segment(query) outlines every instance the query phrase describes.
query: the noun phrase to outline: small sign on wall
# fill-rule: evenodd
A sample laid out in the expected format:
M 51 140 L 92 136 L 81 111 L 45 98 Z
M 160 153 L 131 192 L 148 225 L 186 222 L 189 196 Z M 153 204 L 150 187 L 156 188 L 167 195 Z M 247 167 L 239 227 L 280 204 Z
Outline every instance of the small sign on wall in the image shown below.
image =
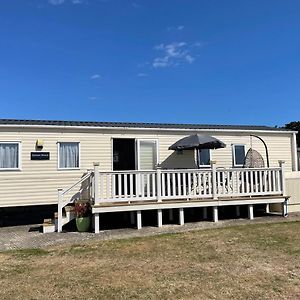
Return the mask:
M 31 160 L 50 160 L 50 152 L 31 152 Z

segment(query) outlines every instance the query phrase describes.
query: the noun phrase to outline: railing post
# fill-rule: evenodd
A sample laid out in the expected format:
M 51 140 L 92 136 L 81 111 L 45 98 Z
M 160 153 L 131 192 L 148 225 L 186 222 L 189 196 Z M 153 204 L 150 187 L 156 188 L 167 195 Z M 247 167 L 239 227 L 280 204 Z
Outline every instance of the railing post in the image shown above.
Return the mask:
M 248 207 L 248 217 L 251 221 L 254 217 L 254 213 L 253 204 L 249 204 Z
M 62 195 L 63 189 L 59 188 L 58 191 L 58 211 L 57 228 L 57 232 L 62 232 L 62 222 L 63 214 L 62 216 L 63 202 L 63 193 Z
M 161 166 L 158 164 L 156 167 L 156 180 L 157 196 L 157 200 L 158 202 L 162 202 L 161 195 Z
M 137 212 L 137 229 L 141 229 L 142 227 L 142 214 L 140 210 L 138 211 Z
M 288 215 L 288 200 L 285 200 L 282 204 L 282 213 L 283 217 L 287 217 Z
M 159 209 L 157 211 L 157 219 L 158 227 L 162 227 L 162 211 L 163 210 Z
M 211 209 L 213 209 L 213 220 L 214 222 L 218 222 L 219 219 L 218 214 L 218 206 L 215 206 Z
M 99 194 L 99 162 L 95 162 L 93 163 L 94 167 L 94 180 L 93 184 L 94 188 L 94 203 L 95 205 L 100 203 Z
M 94 228 L 95 226 L 94 231 L 95 233 L 99 233 L 100 231 L 100 215 L 99 213 L 95 213 L 94 216 Z
M 94 195 L 94 186 L 93 177 L 95 177 L 91 174 L 89 178 L 90 186 L 90 193 L 89 198 L 92 199 L 93 199 Z
M 180 225 L 184 225 L 184 208 L 179 208 L 179 223 Z
M 212 173 L 212 196 L 215 201 L 217 198 L 217 184 L 216 167 L 216 161 L 210 161 Z
M 279 165 L 281 169 L 281 179 L 282 195 L 285 196 L 286 194 L 286 189 L 285 174 L 285 161 L 281 160 L 279 161 Z

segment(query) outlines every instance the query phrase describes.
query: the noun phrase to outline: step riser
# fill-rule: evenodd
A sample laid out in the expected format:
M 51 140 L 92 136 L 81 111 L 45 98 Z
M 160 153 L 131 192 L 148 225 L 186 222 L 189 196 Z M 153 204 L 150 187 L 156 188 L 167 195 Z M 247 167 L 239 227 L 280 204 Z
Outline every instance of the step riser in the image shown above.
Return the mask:
M 52 233 L 56 231 L 55 229 L 55 225 L 54 224 L 52 225 L 43 225 L 43 233 Z
M 52 219 L 51 221 L 53 225 L 51 225 L 47 224 L 43 225 L 43 233 L 53 232 L 57 231 L 58 227 L 58 222 L 57 213 L 55 213 L 55 219 Z M 62 223 L 63 227 L 65 225 L 74 219 L 76 216 L 74 211 L 67 211 L 65 216 L 63 216 Z M 43 223 L 49 223 L 50 220 L 48 219 L 43 221 L 45 222 Z

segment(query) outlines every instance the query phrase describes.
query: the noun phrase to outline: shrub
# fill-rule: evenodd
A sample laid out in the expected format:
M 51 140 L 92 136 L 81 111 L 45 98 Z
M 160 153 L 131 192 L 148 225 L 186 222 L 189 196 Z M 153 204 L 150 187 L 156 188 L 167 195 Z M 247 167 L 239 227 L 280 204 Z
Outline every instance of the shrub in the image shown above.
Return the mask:
M 78 218 L 82 217 L 86 217 L 90 216 L 91 212 L 91 206 L 89 202 L 79 202 L 75 203 L 75 205 L 74 210 L 76 214 L 77 219 Z

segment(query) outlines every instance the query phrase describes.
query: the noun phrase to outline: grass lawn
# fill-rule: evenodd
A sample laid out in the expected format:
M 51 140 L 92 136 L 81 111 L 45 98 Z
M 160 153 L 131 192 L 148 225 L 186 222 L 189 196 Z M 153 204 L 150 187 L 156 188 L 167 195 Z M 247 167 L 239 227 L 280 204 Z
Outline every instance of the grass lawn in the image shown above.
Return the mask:
M 210 229 L 178 234 L 110 241 L 95 241 L 79 245 L 63 246 L 46 249 L 32 249 L 0 253 L 0 299 L 135 299 L 292 299 L 300 299 L 300 222 L 289 222 L 287 223 L 257 224 L 216 229 Z

